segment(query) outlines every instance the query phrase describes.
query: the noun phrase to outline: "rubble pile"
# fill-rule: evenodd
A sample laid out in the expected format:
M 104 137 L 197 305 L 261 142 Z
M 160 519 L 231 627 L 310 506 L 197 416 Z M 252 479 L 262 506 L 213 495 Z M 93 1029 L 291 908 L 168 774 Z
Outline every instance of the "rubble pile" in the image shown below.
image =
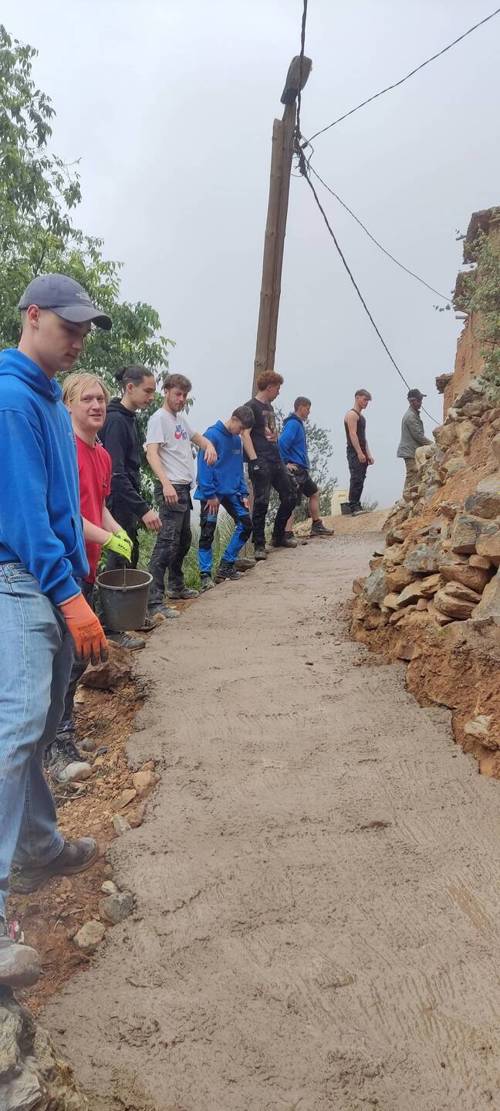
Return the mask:
M 19 1003 L 8 989 L 0 987 L 0 1109 L 7 1111 L 90 1111 L 90 1105 L 77 1086 L 71 1068 L 59 1060 L 47 1034 L 35 1021 L 27 1010 Z
M 352 622 L 353 637 L 391 658 L 408 662 L 407 687 L 422 701 L 442 704 L 452 709 L 455 738 L 478 759 L 481 772 L 500 778 L 500 406 L 485 394 L 480 379 L 473 379 L 455 400 L 442 425 L 434 431 L 434 444 L 417 449 L 418 483 L 407 502 L 399 501 L 388 519 L 385 550 L 373 554 L 368 577 L 353 584 L 355 595 Z

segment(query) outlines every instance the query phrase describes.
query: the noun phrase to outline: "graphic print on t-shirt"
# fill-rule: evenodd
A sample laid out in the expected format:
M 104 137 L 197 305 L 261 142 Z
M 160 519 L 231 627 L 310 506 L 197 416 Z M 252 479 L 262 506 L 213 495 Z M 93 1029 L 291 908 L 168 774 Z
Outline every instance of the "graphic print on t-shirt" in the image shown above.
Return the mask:
M 176 440 L 186 440 L 189 438 L 185 427 L 180 423 L 176 423 L 174 435 Z

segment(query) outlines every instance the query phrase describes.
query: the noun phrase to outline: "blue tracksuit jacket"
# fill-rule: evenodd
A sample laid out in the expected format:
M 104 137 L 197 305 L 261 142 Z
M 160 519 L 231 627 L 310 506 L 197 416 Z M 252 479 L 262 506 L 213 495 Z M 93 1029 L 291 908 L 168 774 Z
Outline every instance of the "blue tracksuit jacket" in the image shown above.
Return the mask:
M 248 489 L 244 479 L 243 464 L 243 450 L 240 436 L 232 435 L 226 428 L 222 421 L 217 421 L 215 425 L 208 428 L 204 434 L 211 442 L 217 451 L 217 462 L 212 466 L 208 466 L 205 462 L 202 451 L 198 452 L 197 463 L 197 485 L 194 497 L 203 502 L 214 496 L 220 499 L 226 496 L 237 495 L 244 497 L 248 496 Z
M 307 446 L 306 432 L 303 421 L 295 413 L 291 413 L 284 421 L 283 429 L 279 437 L 278 443 L 281 456 L 285 463 L 292 463 L 309 471 L 310 467 Z

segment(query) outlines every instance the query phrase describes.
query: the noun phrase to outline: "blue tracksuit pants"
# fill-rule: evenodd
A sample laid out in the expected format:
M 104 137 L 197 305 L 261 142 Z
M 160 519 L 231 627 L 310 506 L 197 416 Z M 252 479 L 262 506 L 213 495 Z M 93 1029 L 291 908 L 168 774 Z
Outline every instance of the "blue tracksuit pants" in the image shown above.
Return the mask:
M 223 554 L 222 559 L 227 563 L 234 563 L 240 551 L 250 537 L 252 528 L 251 520 L 248 510 L 244 507 L 242 495 L 231 495 L 220 498 L 220 503 L 235 523 L 235 529 L 230 541 Z M 200 574 L 209 574 L 212 569 L 212 548 L 217 521 L 217 514 L 208 514 L 207 502 L 202 502 L 200 514 L 200 534 L 198 558 Z

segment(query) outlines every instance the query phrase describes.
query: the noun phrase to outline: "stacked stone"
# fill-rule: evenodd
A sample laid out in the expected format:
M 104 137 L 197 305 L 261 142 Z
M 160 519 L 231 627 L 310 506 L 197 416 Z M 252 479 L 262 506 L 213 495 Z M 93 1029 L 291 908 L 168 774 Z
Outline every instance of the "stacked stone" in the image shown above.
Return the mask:
M 42 1028 L 38 1027 L 29 1012 L 19 1004 L 9 990 L 0 988 L 0 1108 L 5 1111 L 89 1111 L 88 1101 L 78 1090 L 70 1068 L 57 1059 L 48 1036 Z

